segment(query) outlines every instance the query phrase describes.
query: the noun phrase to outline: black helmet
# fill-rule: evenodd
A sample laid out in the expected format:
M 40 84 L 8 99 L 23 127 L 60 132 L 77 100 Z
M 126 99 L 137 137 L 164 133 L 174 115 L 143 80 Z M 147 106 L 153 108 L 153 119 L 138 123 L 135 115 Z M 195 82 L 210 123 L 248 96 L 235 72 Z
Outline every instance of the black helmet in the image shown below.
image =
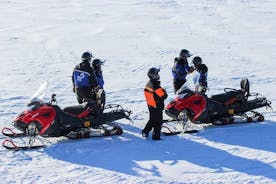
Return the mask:
M 101 64 L 102 65 L 105 63 L 99 59 L 94 59 L 92 63 L 93 68 L 96 69 L 100 69 L 101 68 Z
M 92 52 L 88 51 L 87 51 L 83 53 L 82 56 L 82 61 L 84 61 L 89 60 L 93 57 Z
M 179 57 L 182 58 L 187 58 L 193 55 L 188 51 L 189 50 L 184 49 L 180 51 Z
M 153 68 L 155 67 L 151 68 L 150 68 L 147 74 L 150 79 L 150 80 L 154 80 L 158 81 L 160 78 L 159 74 L 158 74 L 160 70 L 161 69 Z
M 197 57 L 194 57 L 192 61 L 194 65 L 194 66 L 198 66 L 198 65 L 202 64 L 202 60 L 201 57 L 195 56 Z

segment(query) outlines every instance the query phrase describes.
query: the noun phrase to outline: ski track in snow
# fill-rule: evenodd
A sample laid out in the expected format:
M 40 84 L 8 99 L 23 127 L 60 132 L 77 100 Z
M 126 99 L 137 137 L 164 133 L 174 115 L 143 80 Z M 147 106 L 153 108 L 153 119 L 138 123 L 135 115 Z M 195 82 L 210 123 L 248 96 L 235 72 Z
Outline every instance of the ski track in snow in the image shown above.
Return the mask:
M 141 137 L 140 133 L 148 119 L 148 111 L 144 99 L 143 88 L 147 81 L 146 71 L 151 67 L 161 67 L 161 80 L 169 95 L 166 103 L 173 99 L 171 69 L 174 59 L 182 48 L 190 49 L 195 56 L 201 56 L 209 69 L 208 84 L 210 89 L 208 95 L 219 93 L 226 87 L 237 88 L 242 77 L 246 77 L 250 80 L 252 92 L 259 92 L 272 101 L 272 108 L 276 108 L 275 104 L 276 74 L 275 69 L 276 51 L 276 3 L 272 0 L 261 1 L 253 0 L 200 0 L 196 1 L 168 0 L 98 1 L 94 0 L 88 1 L 81 0 L 39 1 L 30 0 L 25 2 L 13 1 L 0 1 L 1 14 L 0 21 L 0 50 L 1 56 L 0 79 L 0 127 L 9 126 L 13 118 L 26 108 L 29 98 L 43 81 L 49 81 L 48 98 L 53 93 L 57 94 L 58 104 L 62 107 L 76 104 L 76 99 L 72 92 L 71 75 L 73 67 L 79 62 L 81 53 L 90 49 L 96 57 L 107 59 L 103 69 L 108 103 L 117 103 L 133 111 L 132 117 L 134 124 L 125 120 L 119 121 L 125 133 L 121 136 L 59 143 L 43 149 L 31 151 L 9 152 L 0 147 L 0 183 L 276 183 L 276 149 L 275 145 L 276 135 L 276 112 L 259 109 L 267 117 L 265 122 L 246 125 L 212 128 L 208 128 L 196 134 L 165 137 L 162 141 L 156 142 Z M 188 82 L 193 78 L 189 75 Z M 4 136 L 0 135 L 1 142 Z

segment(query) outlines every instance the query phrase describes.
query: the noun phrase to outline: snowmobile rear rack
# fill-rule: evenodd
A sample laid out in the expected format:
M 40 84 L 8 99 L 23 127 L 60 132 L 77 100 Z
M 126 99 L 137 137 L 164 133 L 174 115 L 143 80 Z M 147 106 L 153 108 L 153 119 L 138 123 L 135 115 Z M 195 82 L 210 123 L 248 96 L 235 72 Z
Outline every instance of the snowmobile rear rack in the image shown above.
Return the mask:
M 117 108 L 114 110 L 112 110 L 112 112 L 116 112 L 117 111 L 122 110 L 127 113 L 127 116 L 129 116 L 133 113 L 132 112 L 131 110 L 125 110 L 121 105 L 117 104 L 109 104 L 105 106 L 104 110 L 112 109 L 113 108 Z
M 121 105 L 117 104 L 109 104 L 105 106 L 104 110 L 110 110 L 110 112 L 115 112 L 122 111 L 124 112 L 126 116 L 125 118 L 127 119 L 133 123 L 133 121 L 130 117 L 130 115 L 133 113 L 131 112 L 133 111 L 124 109 Z

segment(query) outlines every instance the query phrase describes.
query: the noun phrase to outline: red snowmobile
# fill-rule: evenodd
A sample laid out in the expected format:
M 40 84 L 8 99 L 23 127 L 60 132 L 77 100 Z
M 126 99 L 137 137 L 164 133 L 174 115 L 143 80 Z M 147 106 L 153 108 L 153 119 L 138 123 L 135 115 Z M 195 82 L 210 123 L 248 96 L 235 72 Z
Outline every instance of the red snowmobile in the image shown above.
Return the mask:
M 123 133 L 122 129 L 117 125 L 111 122 L 125 118 L 130 120 L 129 115 L 130 117 L 131 112 L 123 109 L 120 105 L 106 105 L 103 109 L 94 103 L 86 102 L 80 105 L 67 107 L 61 109 L 56 103 L 55 93 L 52 95 L 50 103 L 46 103 L 41 99 L 44 97 L 47 86 L 46 81 L 39 89 L 33 97 L 28 105 L 28 109 L 20 114 L 13 122 L 14 126 L 22 132 L 16 133 L 11 129 L 6 127 L 2 129 L 2 134 L 11 138 L 22 137 L 27 137 L 32 138 L 38 135 L 45 137 L 54 137 L 65 136 L 72 139 L 115 135 L 119 135 Z M 17 146 L 11 139 L 6 139 L 2 145 L 8 149 L 22 149 L 42 147 L 45 146 L 34 146 L 30 144 L 23 146 Z M 94 135 L 91 130 L 98 130 L 96 135 Z
M 270 107 L 271 103 L 264 97 L 257 93 L 250 93 L 250 87 L 248 79 L 242 79 L 240 84 L 242 89 L 225 88 L 223 93 L 211 96 L 209 99 L 205 94 L 197 93 L 191 90 L 185 85 L 177 91 L 177 97 L 167 105 L 165 110 L 166 114 L 172 118 L 177 121 L 182 121 L 185 123 L 189 121 L 196 124 L 227 124 L 236 123 L 236 117 L 240 117 L 244 118 L 247 122 L 258 121 L 263 121 L 265 116 L 253 110 L 263 107 Z M 254 115 L 249 117 L 249 113 Z

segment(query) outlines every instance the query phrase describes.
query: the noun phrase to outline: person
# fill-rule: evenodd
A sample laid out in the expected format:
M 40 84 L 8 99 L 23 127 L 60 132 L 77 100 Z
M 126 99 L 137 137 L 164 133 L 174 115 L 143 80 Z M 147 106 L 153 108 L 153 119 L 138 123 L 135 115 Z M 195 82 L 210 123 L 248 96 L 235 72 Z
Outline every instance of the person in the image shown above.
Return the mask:
M 190 66 L 189 65 L 187 59 L 192 55 L 188 50 L 184 49 L 180 51 L 179 57 L 175 58 L 173 67 L 172 68 L 172 72 L 174 88 L 174 92 L 176 93 L 178 89 L 180 89 L 182 85 L 186 82 L 186 78 L 187 74 L 192 73 L 194 70 L 194 68 Z
M 98 100 L 99 98 L 101 102 L 102 109 L 104 109 L 106 98 L 106 97 L 104 89 L 104 82 L 102 70 L 101 65 L 102 65 L 105 63 L 99 59 L 94 59 L 92 63 L 93 68 L 95 72 L 95 76 L 98 84 L 100 88 L 99 92 L 95 95 L 98 95 Z
M 154 68 L 150 68 L 147 74 L 150 80 L 149 80 L 144 89 L 144 93 L 148 107 L 149 111 L 149 119 L 146 125 L 142 131 L 142 136 L 144 137 L 148 137 L 150 131 L 153 129 L 152 139 L 155 140 L 160 140 L 161 127 L 163 122 L 163 117 L 164 101 L 167 97 L 168 96 L 165 90 L 160 86 L 160 82 L 159 80 L 160 78 L 159 73 L 160 69 Z
M 94 71 L 90 64 L 93 56 L 91 52 L 87 51 L 82 54 L 81 59 L 82 57 L 82 61 L 80 64 L 76 65 L 73 71 L 72 78 L 73 88 L 73 92 L 75 92 L 77 96 L 77 100 L 79 104 L 83 103 L 83 102 L 88 100 L 91 101 L 95 100 L 95 93 L 98 91 L 99 87 Z
M 98 83 L 100 88 L 103 89 L 104 83 L 103 75 L 101 65 L 102 65 L 105 63 L 99 59 L 94 59 L 92 63 L 93 68 L 95 72 L 95 75 L 97 82 Z
M 195 90 L 196 92 L 205 93 L 207 91 L 208 87 L 207 81 L 208 71 L 208 67 L 204 64 L 203 63 L 201 57 L 197 56 L 193 58 L 192 62 L 194 65 L 195 69 L 198 73 L 198 77 L 195 79 L 194 80 L 195 86 Z

